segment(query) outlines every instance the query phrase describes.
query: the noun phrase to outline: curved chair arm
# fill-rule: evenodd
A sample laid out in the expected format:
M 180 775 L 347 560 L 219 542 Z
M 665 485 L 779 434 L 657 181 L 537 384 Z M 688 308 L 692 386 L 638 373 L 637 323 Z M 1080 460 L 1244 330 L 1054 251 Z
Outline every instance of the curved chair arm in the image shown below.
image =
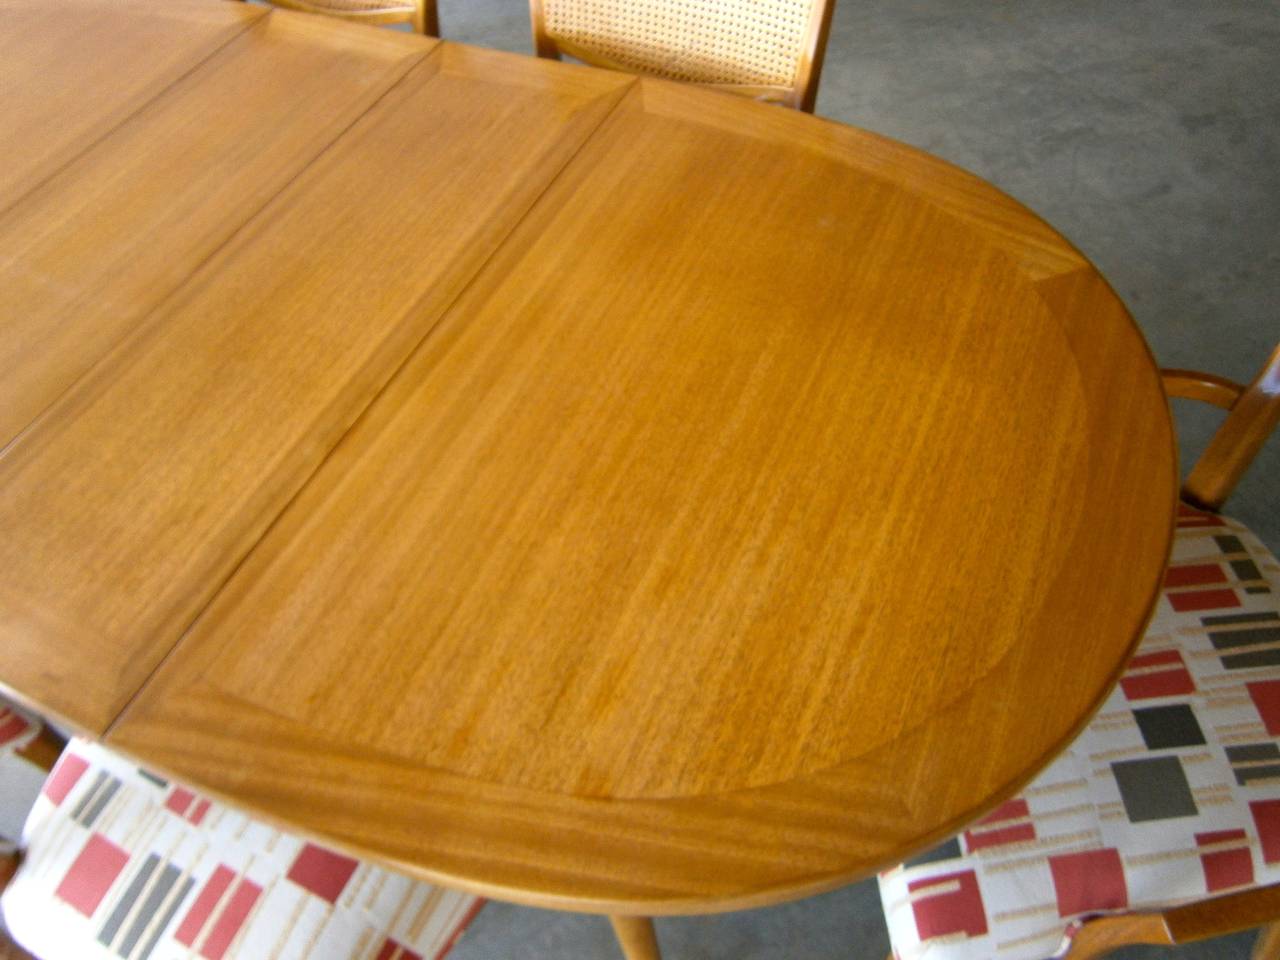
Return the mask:
M 1122 946 L 1142 943 L 1173 946 L 1261 927 L 1259 942 L 1261 949 L 1254 952 L 1253 960 L 1272 960 L 1277 939 L 1276 921 L 1280 916 L 1280 886 L 1273 885 L 1223 896 L 1157 912 L 1098 917 L 1085 923 L 1073 938 L 1064 960 L 1097 960 Z
M 1182 492 L 1184 499 L 1193 505 L 1213 511 L 1219 510 L 1280 420 L 1280 344 L 1277 344 L 1258 376 L 1246 387 L 1227 379 L 1193 371 L 1179 370 L 1162 370 L 1163 385 L 1170 396 L 1202 400 L 1227 409 L 1229 413 L 1189 475 Z
M 1275 923 L 1280 917 L 1280 885 L 1272 885 L 1205 900 L 1168 910 L 1163 915 L 1172 943 L 1179 944 L 1210 938 Z
M 1199 371 L 1169 368 L 1160 370 L 1164 388 L 1168 396 L 1203 401 L 1230 411 L 1245 390 L 1244 386 L 1230 379 Z

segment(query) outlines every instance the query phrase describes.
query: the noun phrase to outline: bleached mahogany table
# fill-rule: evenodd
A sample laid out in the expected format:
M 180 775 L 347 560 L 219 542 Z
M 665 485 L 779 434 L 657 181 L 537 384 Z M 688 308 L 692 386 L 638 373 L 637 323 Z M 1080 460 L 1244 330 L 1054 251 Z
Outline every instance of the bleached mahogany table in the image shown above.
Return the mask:
M 911 149 L 861 131 L 718 94 L 217 0 L 64 0 L 55 18 L 36 0 L 0 0 L 0 683 L 7 692 L 153 766 L 282 823 L 431 880 L 522 903 L 624 916 L 709 912 L 771 903 L 841 886 L 941 839 L 1021 786 L 1087 720 L 1142 630 L 1165 562 L 1176 490 L 1171 428 L 1153 361 L 1125 310 L 1089 263 L 1045 224 L 982 181 Z M 634 957 L 650 955 L 644 922 L 618 922 Z

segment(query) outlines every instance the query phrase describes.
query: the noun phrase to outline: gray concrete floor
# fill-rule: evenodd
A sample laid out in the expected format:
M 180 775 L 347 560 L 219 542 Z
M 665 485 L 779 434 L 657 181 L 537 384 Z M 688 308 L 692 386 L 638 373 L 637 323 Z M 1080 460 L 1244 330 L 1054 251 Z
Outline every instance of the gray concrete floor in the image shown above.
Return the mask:
M 1246 381 L 1280 336 L 1280 6 L 1272 0 L 1073 0 L 839 0 L 817 113 L 917 145 L 987 178 L 1046 218 L 1091 257 L 1125 300 L 1162 365 L 1198 367 Z M 883 958 L 887 947 L 873 881 L 793 905 L 721 916 L 662 920 L 658 928 L 670 960 L 782 960 L 786 958 Z M 619 957 L 604 920 L 491 904 L 456 951 L 455 960 L 581 960 Z M 449 39 L 526 53 L 530 50 L 525 0 L 440 0 L 443 29 Z M 1228 508 L 1275 550 L 1280 549 L 1280 444 L 1273 438 Z M 1251 937 L 1242 935 L 1173 951 L 1141 948 L 1117 952 L 1114 957 L 1230 960 L 1247 957 Z M 1178 411 L 1186 463 L 1203 442 L 1214 420 Z

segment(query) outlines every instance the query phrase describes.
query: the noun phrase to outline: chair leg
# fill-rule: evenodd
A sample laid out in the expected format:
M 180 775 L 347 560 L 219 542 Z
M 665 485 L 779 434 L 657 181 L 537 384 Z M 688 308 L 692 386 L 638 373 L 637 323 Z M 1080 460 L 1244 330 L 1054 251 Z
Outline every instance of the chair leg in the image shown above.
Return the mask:
M 417 0 L 416 7 L 412 22 L 413 29 L 419 33 L 435 37 L 440 35 L 437 0 Z
M 1173 941 L 1161 914 L 1132 914 L 1097 918 L 1087 921 L 1073 939 L 1064 960 L 1094 960 L 1122 946 L 1136 944 L 1172 945 Z
M 626 960 L 661 960 L 652 919 L 647 917 L 627 916 L 611 916 L 610 920 Z
M 1251 956 L 1253 960 L 1280 960 L 1280 923 L 1273 923 L 1260 928 Z

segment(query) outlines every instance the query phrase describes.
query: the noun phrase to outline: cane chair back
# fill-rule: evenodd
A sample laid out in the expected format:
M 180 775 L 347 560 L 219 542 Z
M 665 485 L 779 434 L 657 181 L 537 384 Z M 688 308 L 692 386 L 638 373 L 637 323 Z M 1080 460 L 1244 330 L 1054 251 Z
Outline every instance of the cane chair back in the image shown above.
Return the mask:
M 332 16 L 347 20 L 371 24 L 410 23 L 415 31 L 432 36 L 439 36 L 439 24 L 436 0 L 267 0 L 274 5 L 295 10 Z
M 529 0 L 537 55 L 555 60 L 564 55 L 598 66 L 721 88 L 763 100 L 775 102 L 813 112 L 834 0 L 633 0 Z

